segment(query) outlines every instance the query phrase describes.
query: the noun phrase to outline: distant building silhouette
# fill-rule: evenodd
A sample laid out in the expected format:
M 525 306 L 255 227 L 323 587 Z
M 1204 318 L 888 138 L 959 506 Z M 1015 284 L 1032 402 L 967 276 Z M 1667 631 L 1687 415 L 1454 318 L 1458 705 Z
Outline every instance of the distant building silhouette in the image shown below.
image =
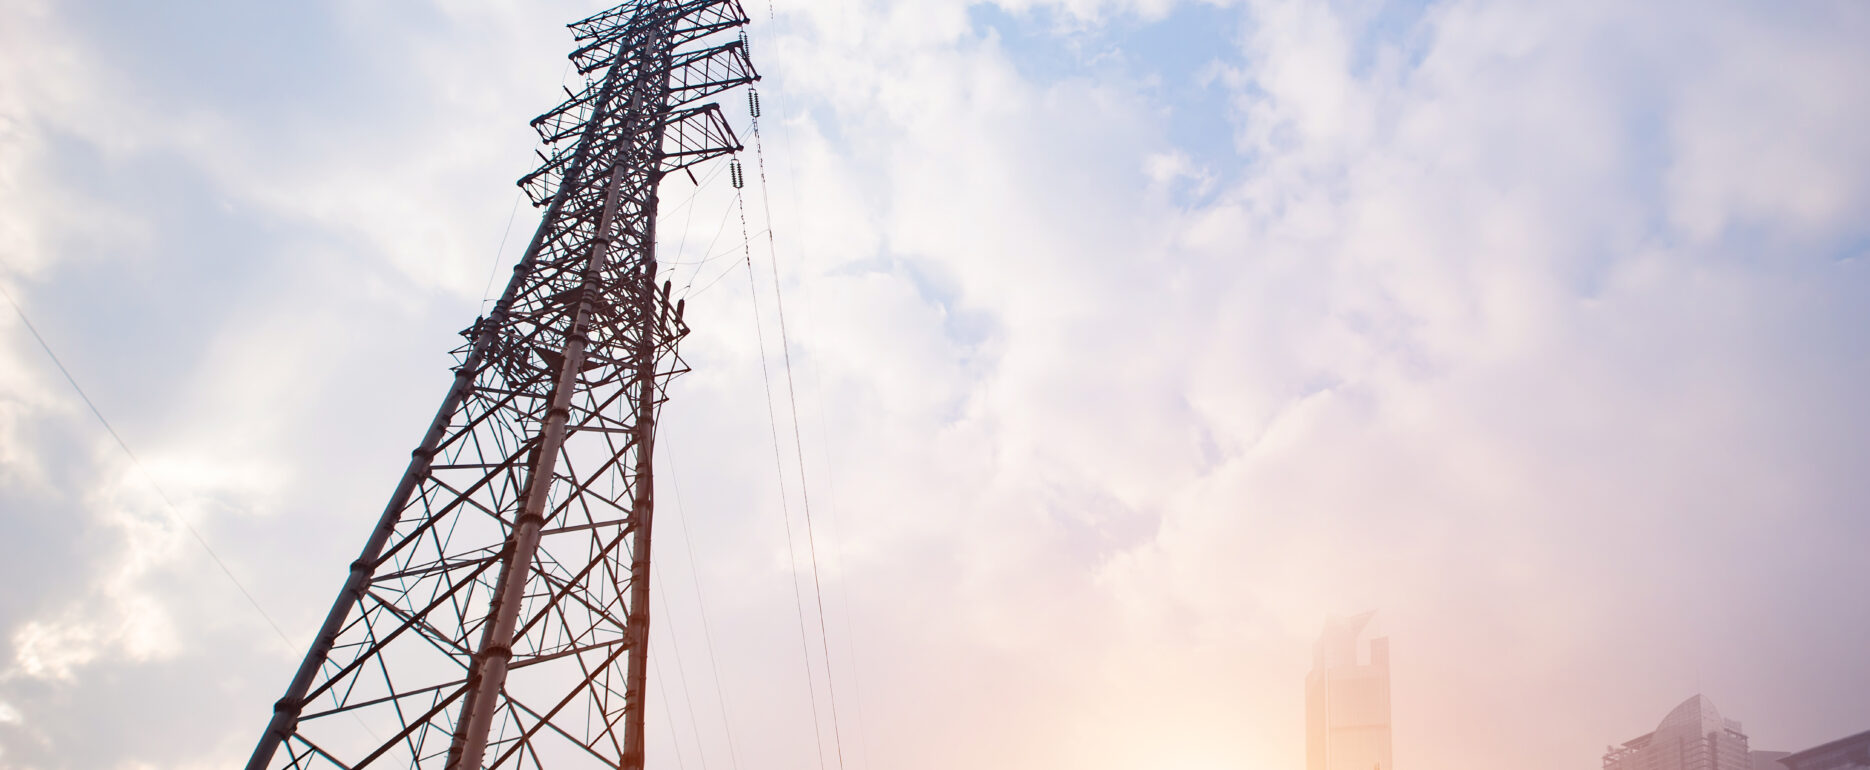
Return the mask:
M 1778 761 L 1788 770 L 1870 770 L 1870 730 L 1854 735 L 1781 757 Z
M 1307 737 L 1307 770 L 1392 770 L 1391 711 L 1388 638 L 1370 640 L 1368 662 L 1359 662 L 1358 645 L 1374 611 L 1348 618 L 1329 621 L 1314 647 L 1314 662 L 1306 683 Z
M 1709 699 L 1697 694 L 1671 710 L 1654 731 L 1609 749 L 1603 759 L 1603 770 L 1784 770 L 1774 762 L 1786 754 L 1782 752 L 1751 751 L 1740 722 L 1722 717 Z

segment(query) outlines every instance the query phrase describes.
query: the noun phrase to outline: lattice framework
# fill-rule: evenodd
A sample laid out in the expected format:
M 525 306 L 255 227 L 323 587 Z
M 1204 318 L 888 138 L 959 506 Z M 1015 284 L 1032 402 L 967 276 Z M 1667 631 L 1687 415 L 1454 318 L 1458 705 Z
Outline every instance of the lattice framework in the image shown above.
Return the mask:
M 326 767 L 641 767 L 655 423 L 671 378 L 684 371 L 676 347 L 688 330 L 666 282 L 658 286 L 654 243 L 659 182 L 667 174 L 742 149 L 718 107 L 706 98 L 757 79 L 742 36 L 720 43 L 720 35 L 748 21 L 736 0 L 634 0 L 570 25 L 579 46 L 570 56 L 586 85 L 532 123 L 550 151 L 520 185 L 546 213 L 495 309 L 464 331 L 450 390 L 252 757 L 248 769 Z

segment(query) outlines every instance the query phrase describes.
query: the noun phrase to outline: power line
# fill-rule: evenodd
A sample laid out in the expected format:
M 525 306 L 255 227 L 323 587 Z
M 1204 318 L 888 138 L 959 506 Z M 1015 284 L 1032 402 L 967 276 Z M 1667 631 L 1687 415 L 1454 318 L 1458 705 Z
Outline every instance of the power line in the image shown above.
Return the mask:
M 866 767 L 869 762 L 860 669 L 855 635 L 851 628 L 848 589 L 842 593 L 847 641 L 852 656 L 851 667 L 852 682 L 855 689 L 859 745 Z M 782 119 L 780 123 L 780 138 L 786 149 L 785 158 L 790 172 L 787 180 L 791 199 L 796 210 L 800 205 L 801 197 L 798 192 L 798 176 L 789 123 Z M 832 478 L 831 534 L 833 550 L 839 564 L 843 565 L 844 551 L 839 536 L 840 530 L 836 509 L 835 465 L 831 460 L 829 450 L 825 450 L 827 472 Z M 752 119 L 756 153 L 760 159 L 762 191 L 767 200 L 769 249 L 771 245 L 772 224 L 770 210 L 770 197 L 767 193 L 763 157 L 763 144 L 756 114 Z M 787 90 L 779 85 L 776 77 L 773 82 L 778 97 L 781 116 L 789 114 L 787 103 Z M 820 433 L 829 436 L 824 430 L 822 391 L 818 391 Z M 776 21 L 776 12 L 772 0 L 768 0 L 769 21 Z M 840 23 L 845 9 L 840 2 Z M 795 432 L 797 423 L 796 406 L 794 412 Z M 775 293 L 779 296 L 777 279 Z M 773 258 L 776 272 L 776 252 Z
M 652 592 L 660 600 L 665 618 L 664 629 L 670 640 L 670 648 L 675 656 L 678 673 L 678 679 L 685 705 L 690 717 L 691 729 L 697 744 L 697 751 L 703 770 L 708 766 L 704 742 L 700 734 L 699 721 L 694 709 L 692 693 L 687 681 L 685 667 L 680 651 L 681 644 L 672 624 L 673 613 L 669 611 L 669 605 L 665 592 Z M 656 576 L 656 583 L 664 583 L 658 565 L 652 563 L 652 570 Z
M 718 243 L 722 234 L 726 232 L 726 228 L 734 212 L 731 209 L 723 212 L 723 217 L 717 228 L 716 232 L 703 254 L 713 254 L 714 245 Z M 685 294 L 693 286 L 701 271 L 701 265 L 697 264 L 693 272 L 684 287 Z M 704 285 L 701 290 L 696 290 L 697 295 L 720 280 L 720 275 Z M 743 220 L 743 241 L 742 248 L 746 247 L 745 240 L 746 228 Z M 740 193 L 736 192 L 737 206 L 742 205 L 738 202 Z M 731 271 L 731 266 L 728 271 L 723 271 L 722 276 Z
M 679 744 L 679 736 L 674 725 L 673 712 L 669 702 L 666 687 L 662 681 L 665 677 L 660 664 L 660 659 L 655 659 L 656 676 L 655 683 L 659 694 L 664 704 L 664 713 L 669 715 L 667 722 L 671 736 L 671 748 L 676 757 L 678 770 L 685 770 L 685 765 Z
M 682 266 L 679 256 L 685 252 L 686 243 L 691 233 L 695 209 L 694 203 L 703 189 L 726 171 L 726 165 L 716 164 L 708 174 L 698 181 L 695 188 L 683 202 L 667 213 L 671 214 L 682 209 L 687 208 L 682 235 L 675 252 L 679 260 L 668 263 L 672 267 Z M 715 236 L 704 253 L 711 252 L 714 244 L 725 229 L 728 220 L 732 213 L 731 209 L 724 208 L 723 215 Z M 683 287 L 684 294 L 692 287 L 694 277 L 700 272 L 698 267 Z
M 691 583 L 695 592 L 724 732 L 729 746 L 731 763 L 735 770 L 739 769 L 737 744 L 734 739 L 713 643 L 705 599 L 694 568 L 695 560 L 690 534 L 691 530 L 687 526 L 672 449 L 667 447 L 668 437 L 663 437 L 658 443 L 663 444 L 663 457 L 669 464 L 669 473 L 676 505 L 676 520 L 684 529 L 684 545 L 689 558 Z M 713 169 L 698 182 L 687 198 L 671 212 L 687 208 L 684 226 L 676 250 L 678 260 L 666 263 L 670 267 L 678 267 L 684 264 L 679 258 L 691 233 L 696 200 L 702 190 L 727 169 L 726 165 L 716 164 Z M 719 257 L 731 254 L 732 249 L 725 249 L 718 255 L 708 256 L 704 251 L 704 258 L 694 263 L 697 276 L 701 266 Z M 715 236 L 717 241 L 731 211 L 726 211 Z M 700 741 L 697 719 L 690 700 L 691 721 L 696 724 L 698 745 Z M 684 668 L 684 696 L 691 694 L 687 691 Z M 685 294 L 693 282 L 692 277 L 684 289 Z M 679 642 L 675 646 L 680 667 Z M 663 599 L 665 614 L 668 606 L 666 595 Z M 711 241 L 708 247 L 711 251 L 715 242 Z
M 838 715 L 834 667 L 829 649 L 829 641 L 816 548 L 815 528 L 813 524 L 797 405 L 796 393 L 790 357 L 789 335 L 786 326 L 781 281 L 778 271 L 775 239 L 758 114 L 750 117 L 761 184 L 762 200 L 768 226 L 766 232 L 769 250 L 769 266 L 773 275 L 777 314 L 781 333 L 782 359 L 785 367 L 787 390 L 798 468 L 815 597 L 817 602 L 822 648 L 825 659 L 839 769 L 844 767 L 840 721 Z
M 710 626 L 705 601 L 695 566 L 696 562 L 692 541 L 692 528 L 687 526 L 684 507 L 679 486 L 679 477 L 674 462 L 672 448 L 665 436 L 662 440 L 665 460 L 669 463 L 671 485 L 676 505 L 676 519 L 683 531 L 685 549 L 689 557 L 691 581 L 696 594 L 706 647 L 715 684 L 722 720 L 728 741 L 733 768 L 738 769 L 738 751 L 733 735 Z
M 497 247 L 486 284 L 483 290 L 482 311 L 493 299 L 491 292 L 511 229 L 517 213 L 520 201 L 524 196 L 524 188 L 515 190 L 515 196 L 501 238 L 499 247 Z M 561 73 L 561 85 L 563 88 L 572 70 L 572 63 L 568 61 Z
M 4 282 L 0 282 L 0 291 L 17 313 L 25 327 L 98 421 L 154 490 L 173 520 L 184 528 L 207 554 L 223 574 L 238 590 L 249 604 L 288 647 L 295 647 L 294 643 L 196 528 L 189 523 L 150 472 L 76 380 L 49 344 L 32 323 L 19 302 L 5 289 Z
M 803 603 L 796 576 L 796 556 L 785 487 L 782 451 L 777 428 L 776 409 L 773 402 L 770 373 L 767 368 L 762 323 L 759 317 L 757 283 L 751 260 L 750 240 L 746 236 L 747 228 L 745 214 L 744 195 L 737 191 L 736 200 L 742 226 L 744 255 L 750 289 L 762 375 L 762 383 L 765 390 L 779 486 L 782 518 L 785 522 L 790 566 L 795 570 L 792 581 L 795 597 L 795 607 L 800 625 L 801 640 L 807 676 L 808 691 L 813 719 L 819 766 L 823 769 L 822 731 L 817 710 L 815 688 L 810 663 L 808 632 L 805 625 Z M 827 657 L 827 671 L 831 665 Z
M 482 310 L 491 300 L 491 289 L 497 276 L 500 263 L 521 200 L 524 194 L 524 190 L 517 190 L 511 206 L 507 221 L 490 267 L 490 272 L 483 291 Z

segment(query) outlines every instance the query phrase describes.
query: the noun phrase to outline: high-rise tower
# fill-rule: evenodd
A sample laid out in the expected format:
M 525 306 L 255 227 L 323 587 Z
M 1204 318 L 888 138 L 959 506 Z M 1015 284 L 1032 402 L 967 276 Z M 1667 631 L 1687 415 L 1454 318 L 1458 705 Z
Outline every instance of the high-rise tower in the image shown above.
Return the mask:
M 633 0 L 569 26 L 580 46 L 570 57 L 587 83 L 563 104 L 532 122 L 549 148 L 542 167 L 520 181 L 545 216 L 498 303 L 464 332 L 453 383 L 251 757 L 248 770 L 283 767 L 643 767 L 655 425 L 669 379 L 683 370 L 675 346 L 686 331 L 681 306 L 658 276 L 654 232 L 660 184 L 666 175 L 741 148 L 711 95 L 757 80 L 742 35 L 724 36 L 748 21 L 736 0 Z
M 1392 770 L 1391 715 L 1388 638 L 1370 639 L 1368 661 L 1360 663 L 1358 645 L 1375 612 L 1367 612 L 1350 618 L 1330 621 L 1314 646 L 1314 664 L 1306 680 L 1307 770 Z

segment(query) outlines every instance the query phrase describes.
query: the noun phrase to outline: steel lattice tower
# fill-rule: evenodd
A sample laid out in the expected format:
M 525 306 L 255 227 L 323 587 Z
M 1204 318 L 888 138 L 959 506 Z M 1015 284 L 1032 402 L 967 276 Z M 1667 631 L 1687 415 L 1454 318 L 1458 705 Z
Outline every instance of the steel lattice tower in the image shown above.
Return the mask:
M 666 282 L 658 284 L 654 234 L 660 181 L 667 174 L 742 149 L 711 95 L 757 80 L 742 36 L 719 41 L 748 20 L 736 0 L 633 0 L 569 26 L 582 46 L 570 56 L 587 85 L 532 123 L 551 150 L 542 167 L 519 182 L 545 216 L 497 305 L 465 331 L 452 386 L 252 755 L 248 770 L 287 767 L 642 767 L 653 507 L 652 460 L 656 421 L 670 378 L 684 370 L 675 349 L 686 328 Z

